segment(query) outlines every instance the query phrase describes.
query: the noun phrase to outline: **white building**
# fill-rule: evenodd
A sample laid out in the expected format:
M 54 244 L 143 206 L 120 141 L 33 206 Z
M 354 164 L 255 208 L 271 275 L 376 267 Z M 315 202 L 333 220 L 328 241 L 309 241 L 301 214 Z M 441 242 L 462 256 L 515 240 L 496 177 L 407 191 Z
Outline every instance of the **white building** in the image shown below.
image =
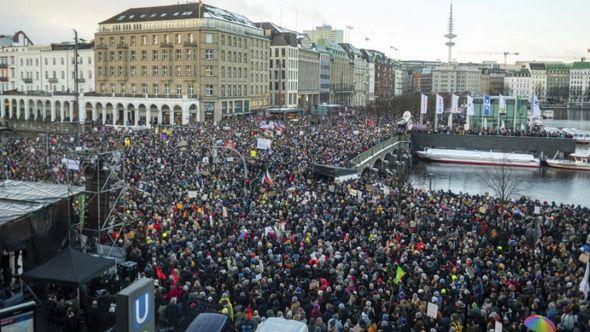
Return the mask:
M 537 96 L 537 97 L 541 103 L 545 102 L 547 98 L 547 74 L 546 69 L 544 63 L 528 63 L 528 69 L 530 70 L 531 84 L 532 93 Z
M 393 92 L 394 96 L 400 96 L 407 92 L 409 83 L 410 77 L 407 71 L 401 62 L 395 61 L 393 65 L 394 77 L 394 81 Z
M 2 91 L 15 90 L 22 92 L 36 91 L 55 92 L 75 92 L 74 65 L 74 44 L 51 44 L 53 45 L 14 47 L 3 47 L 0 51 L 0 61 L 7 63 L 9 77 L 8 82 L 2 82 Z M 80 44 L 78 52 L 78 88 L 80 92 L 94 92 L 94 52 L 92 44 Z
M 343 30 L 334 29 L 329 25 L 321 25 L 323 26 L 318 26 L 313 30 L 304 30 L 303 33 L 309 36 L 309 37 L 313 43 L 317 43 L 320 40 L 328 40 L 335 43 L 344 43 L 344 34 Z
M 576 105 L 581 105 L 590 103 L 590 62 L 574 62 L 570 71 L 569 103 Z
M 531 76 L 529 70 L 525 69 L 515 72 L 509 72 L 504 79 L 504 91 L 506 95 L 513 96 L 517 96 L 523 98 L 530 99 L 532 96 L 532 89 Z
M 473 95 L 477 95 L 481 93 L 480 89 L 481 79 L 481 70 L 478 68 L 469 66 L 453 64 L 448 64 L 434 68 L 432 74 L 432 93 L 454 93 L 458 94 L 465 93 L 469 93 Z
M 367 71 L 368 76 L 367 79 L 368 81 L 366 93 L 366 104 L 368 105 L 373 102 L 375 101 L 375 63 L 369 59 L 365 57 L 365 61 L 367 61 L 368 67 L 368 73 Z

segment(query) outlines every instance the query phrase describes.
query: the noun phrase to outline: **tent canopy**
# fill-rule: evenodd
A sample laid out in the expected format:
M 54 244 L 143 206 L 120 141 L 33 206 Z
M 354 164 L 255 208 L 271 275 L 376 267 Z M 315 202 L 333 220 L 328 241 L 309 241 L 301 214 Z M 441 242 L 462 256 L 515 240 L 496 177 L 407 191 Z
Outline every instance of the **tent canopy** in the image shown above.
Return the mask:
M 114 260 L 89 255 L 68 247 L 48 261 L 24 273 L 23 278 L 35 281 L 60 283 L 79 286 L 88 282 L 110 268 L 115 264 Z

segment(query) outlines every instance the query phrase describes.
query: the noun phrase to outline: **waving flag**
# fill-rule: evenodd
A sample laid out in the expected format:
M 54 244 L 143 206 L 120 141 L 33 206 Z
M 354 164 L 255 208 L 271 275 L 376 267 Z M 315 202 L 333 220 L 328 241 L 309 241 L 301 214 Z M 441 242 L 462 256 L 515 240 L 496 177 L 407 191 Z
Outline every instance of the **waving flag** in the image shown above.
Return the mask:
M 267 185 L 272 186 L 273 182 L 271 177 L 268 171 L 269 170 L 267 170 L 261 181 L 262 184 L 269 184 Z
M 483 98 L 483 116 L 490 116 L 491 114 L 491 100 L 490 96 L 486 95 Z
M 467 96 L 467 107 L 466 114 L 469 116 L 473 116 L 474 114 L 474 110 L 473 97 L 469 96 Z
M 444 110 L 444 101 L 443 97 L 437 94 L 436 97 L 436 114 L 442 114 Z
M 421 105 L 420 112 L 421 114 L 425 114 L 427 113 L 428 101 L 428 96 L 423 94 L 421 94 Z
M 459 96 L 453 94 L 452 97 L 451 109 L 451 113 L 458 113 L 459 111 Z
M 394 285 L 395 285 L 399 284 L 402 280 L 402 279 L 406 274 L 406 272 L 398 265 L 396 269 L 396 275 L 394 281 Z

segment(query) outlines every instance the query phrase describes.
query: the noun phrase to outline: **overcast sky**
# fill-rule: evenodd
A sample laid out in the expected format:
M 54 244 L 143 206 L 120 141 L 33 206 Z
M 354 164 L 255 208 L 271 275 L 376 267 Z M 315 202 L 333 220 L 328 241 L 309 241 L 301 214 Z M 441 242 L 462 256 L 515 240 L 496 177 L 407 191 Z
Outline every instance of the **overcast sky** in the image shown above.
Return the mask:
M 253 21 L 271 21 L 290 29 L 305 30 L 324 23 L 343 30 L 348 25 L 354 27 L 350 35 L 350 40 L 356 47 L 378 49 L 396 58 L 428 60 L 446 60 L 447 53 L 444 36 L 447 28 L 449 5 L 448 0 L 367 0 L 363 1 L 341 0 L 206 0 L 203 2 L 245 15 Z M 453 57 L 460 61 L 503 60 L 502 51 L 520 52 L 520 56 L 509 58 L 509 62 L 516 60 L 536 60 L 571 61 L 585 55 L 590 46 L 590 18 L 590 0 L 454 0 L 456 44 Z M 70 29 L 77 29 L 83 38 L 92 39 L 97 29 L 97 23 L 131 7 L 137 7 L 177 3 L 178 1 L 144 0 L 3 0 L 0 24 L 0 34 L 7 34 L 22 30 L 37 44 L 65 41 L 73 37 Z M 398 52 L 390 52 L 390 45 L 399 48 Z

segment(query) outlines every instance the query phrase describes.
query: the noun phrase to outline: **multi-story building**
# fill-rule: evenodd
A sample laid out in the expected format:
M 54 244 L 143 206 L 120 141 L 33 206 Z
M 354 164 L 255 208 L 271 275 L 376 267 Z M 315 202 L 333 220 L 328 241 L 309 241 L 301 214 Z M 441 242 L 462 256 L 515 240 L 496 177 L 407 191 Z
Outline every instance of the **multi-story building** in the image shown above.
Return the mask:
M 96 89 L 101 93 L 181 97 L 196 100 L 203 115 L 197 118 L 208 120 L 217 120 L 226 115 L 248 113 L 252 110 L 269 106 L 269 57 L 270 41 L 258 27 L 244 16 L 203 3 L 187 3 L 175 5 L 128 9 L 100 23 L 95 38 Z M 164 115 L 164 124 L 168 118 Z
M 308 36 L 302 35 L 298 40 L 298 106 L 308 111 L 320 104 L 320 77 L 321 67 L 320 53 L 312 45 Z
M 531 76 L 529 70 L 523 67 L 520 71 L 508 72 L 504 80 L 504 92 L 506 95 L 519 97 L 524 98 L 528 100 L 532 97 L 532 91 Z
M 359 107 L 366 106 L 367 101 L 368 79 L 369 74 L 368 71 L 368 63 L 360 50 L 355 47 L 352 44 L 344 43 L 339 44 L 346 52 L 353 65 L 353 77 L 354 91 L 351 104 L 350 106 Z
M 320 103 L 330 103 L 331 79 L 331 59 L 330 54 L 325 47 L 314 43 L 314 48 L 318 51 L 320 58 Z
M 472 66 L 452 64 L 441 66 L 433 69 L 432 80 L 432 92 L 435 93 L 457 93 L 455 94 L 468 93 L 475 95 L 480 94 L 481 75 L 481 71 L 479 68 Z
M 420 92 L 423 94 L 431 94 L 433 90 L 433 68 L 427 67 L 421 69 L 420 78 Z
M 350 106 L 354 92 L 354 63 L 349 58 L 346 51 L 338 44 L 327 40 L 320 40 L 316 43 L 324 48 L 330 55 L 331 67 L 331 71 L 330 75 L 331 79 L 330 103 L 335 104 L 339 104 L 345 106 Z
M 504 93 L 504 79 L 506 75 L 506 70 L 495 67 L 490 68 L 486 68 L 482 69 L 481 82 L 480 92 L 485 95 L 490 95 L 494 96 L 499 95 Z
M 530 72 L 531 78 L 531 89 L 533 90 L 533 94 L 536 95 L 540 102 L 543 103 L 546 101 L 547 95 L 547 75 L 544 63 L 529 63 L 528 68 Z
M 381 51 L 363 49 L 362 51 L 369 62 L 373 63 L 375 72 L 374 77 L 375 82 L 374 85 L 374 99 L 377 100 L 391 98 L 393 95 L 395 74 L 392 61 L 388 58 Z
M 590 62 L 574 62 L 570 71 L 569 98 L 569 103 L 573 105 L 586 105 L 590 104 Z
M 547 98 L 546 102 L 549 104 L 566 104 L 568 100 L 569 95 L 570 73 L 570 66 L 562 63 L 546 63 L 545 67 L 547 75 Z
M 4 66 L 0 65 L 0 72 L 4 69 L 5 73 L 1 74 L 7 76 L 0 76 L 0 91 L 15 90 L 22 92 L 37 91 L 71 93 L 76 92 L 75 69 L 75 57 L 74 44 L 68 43 L 60 43 L 62 44 L 18 46 L 3 47 L 0 51 L 0 63 L 4 63 Z M 94 52 L 92 43 L 83 43 L 78 45 L 78 92 L 94 92 Z
M 318 26 L 313 30 L 304 30 L 303 33 L 309 36 L 309 37 L 313 43 L 317 43 L 320 40 L 328 40 L 334 43 L 344 43 L 344 35 L 343 30 L 334 29 L 329 25 L 321 25 L 323 26 Z
M 410 77 L 402 62 L 394 61 L 393 66 L 394 73 L 393 96 L 400 96 L 409 93 L 410 87 L 411 86 Z
M 368 70 L 367 75 L 367 80 L 368 84 L 366 84 L 366 90 L 365 94 L 366 96 L 366 100 L 365 105 L 369 105 L 375 101 L 375 62 L 373 57 L 369 56 L 366 50 L 360 50 L 367 65 Z
M 298 106 L 298 70 L 299 62 L 298 35 L 296 32 L 288 30 L 269 22 L 255 23 L 259 27 L 263 30 L 265 35 L 271 40 L 270 45 L 270 60 L 269 64 L 270 72 L 270 104 L 282 107 L 288 107 L 293 108 Z

